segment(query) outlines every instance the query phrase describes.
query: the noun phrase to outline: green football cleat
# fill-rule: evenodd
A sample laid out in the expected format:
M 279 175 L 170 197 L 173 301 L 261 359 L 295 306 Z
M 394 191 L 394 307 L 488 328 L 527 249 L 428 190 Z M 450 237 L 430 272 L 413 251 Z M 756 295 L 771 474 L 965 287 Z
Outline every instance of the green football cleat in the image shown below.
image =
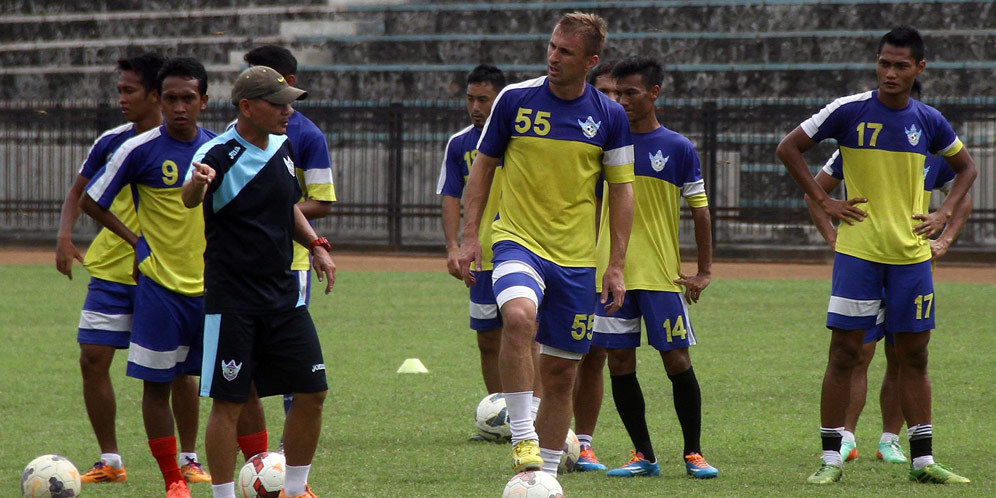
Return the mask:
M 858 453 L 856 447 L 856 442 L 842 441 L 840 451 L 841 457 L 844 462 L 849 462 L 858 459 Z
M 956 474 L 948 467 L 938 463 L 928 465 L 919 470 L 913 470 L 912 465 L 909 476 L 910 480 L 923 483 L 948 484 L 949 483 L 971 483 L 969 479 Z
M 897 440 L 887 442 L 883 441 L 879 442 L 876 454 L 877 459 L 890 463 L 908 463 L 908 460 L 904 453 L 902 448 Z
M 842 468 L 839 466 L 831 465 L 821 462 L 821 466 L 817 471 L 807 478 L 807 482 L 813 484 L 830 484 L 839 481 L 842 476 Z
M 512 468 L 515 473 L 519 473 L 528 470 L 541 470 L 544 462 L 540 456 L 540 452 L 537 440 L 522 440 L 512 446 Z

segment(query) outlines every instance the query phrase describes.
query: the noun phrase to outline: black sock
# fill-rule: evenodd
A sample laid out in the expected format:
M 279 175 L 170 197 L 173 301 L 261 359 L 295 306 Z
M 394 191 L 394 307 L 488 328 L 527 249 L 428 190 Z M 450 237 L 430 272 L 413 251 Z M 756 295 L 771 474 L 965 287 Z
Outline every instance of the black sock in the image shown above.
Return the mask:
M 693 453 L 701 453 L 700 443 L 701 423 L 701 398 L 699 386 L 692 367 L 684 372 L 673 376 L 668 376 L 672 383 L 674 407 L 682 430 L 684 441 L 684 456 Z
M 836 429 L 821 427 L 821 438 L 823 451 L 831 451 L 840 452 L 843 435 Z
M 611 376 L 612 396 L 621 419 L 632 441 L 636 451 L 642 453 L 644 458 L 652 462 L 656 461 L 650 439 L 645 417 L 645 406 L 643 394 L 635 372 L 616 376 Z
M 907 429 L 910 446 L 910 451 L 912 459 L 924 456 L 932 455 L 932 424 L 921 424 Z

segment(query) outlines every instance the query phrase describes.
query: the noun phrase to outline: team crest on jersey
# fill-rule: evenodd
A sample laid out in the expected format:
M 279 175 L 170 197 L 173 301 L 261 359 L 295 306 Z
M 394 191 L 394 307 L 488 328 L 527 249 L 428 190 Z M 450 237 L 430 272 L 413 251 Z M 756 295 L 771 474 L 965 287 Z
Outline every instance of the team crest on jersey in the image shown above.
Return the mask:
M 904 128 L 909 144 L 915 147 L 918 144 L 922 134 L 922 130 L 918 130 L 913 123 L 909 129 Z
M 595 122 L 592 116 L 588 116 L 586 121 L 577 120 L 580 126 L 583 133 L 587 138 L 591 139 L 596 135 L 601 124 L 601 122 Z
M 662 150 L 658 150 L 655 154 L 648 154 L 649 158 L 651 162 L 651 166 L 654 171 L 659 172 L 663 170 L 669 159 L 669 156 L 663 156 Z
M 285 156 L 283 160 L 286 167 L 287 167 L 288 171 L 291 176 L 296 176 L 295 173 L 295 165 L 293 161 L 289 156 Z
M 221 359 L 222 373 L 224 378 L 229 381 L 233 381 L 238 375 L 243 363 L 236 364 L 234 360 L 230 360 L 228 363 Z

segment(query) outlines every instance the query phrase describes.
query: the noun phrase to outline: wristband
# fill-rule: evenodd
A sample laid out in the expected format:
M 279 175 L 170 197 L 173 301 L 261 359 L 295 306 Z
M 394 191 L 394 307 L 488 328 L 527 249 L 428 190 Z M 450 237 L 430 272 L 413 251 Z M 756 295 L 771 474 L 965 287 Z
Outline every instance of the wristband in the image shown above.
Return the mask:
M 312 241 L 309 245 L 309 251 L 313 250 L 316 247 L 322 247 L 326 249 L 326 251 L 331 252 L 332 247 L 330 243 L 326 237 L 319 237 Z

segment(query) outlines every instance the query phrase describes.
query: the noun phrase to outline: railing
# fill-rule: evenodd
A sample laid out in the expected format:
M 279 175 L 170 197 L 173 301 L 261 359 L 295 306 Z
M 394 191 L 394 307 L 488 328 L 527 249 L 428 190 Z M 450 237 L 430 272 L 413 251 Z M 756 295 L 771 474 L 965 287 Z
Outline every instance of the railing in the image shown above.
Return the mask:
M 450 134 L 466 126 L 469 119 L 460 103 L 410 102 L 395 103 L 363 102 L 344 103 L 310 102 L 297 107 L 326 133 L 331 151 L 337 200 L 331 216 L 315 223 L 319 231 L 335 239 L 338 245 L 373 246 L 396 249 L 441 248 L 440 201 L 435 192 L 444 146 Z M 738 99 L 717 101 L 661 100 L 659 110 L 662 124 L 689 137 L 698 148 L 713 215 L 717 251 L 743 249 L 823 248 L 823 241 L 811 225 L 799 190 L 774 155 L 778 140 L 822 106 L 824 99 L 765 101 Z M 92 141 L 104 130 L 123 122 L 115 105 L 91 102 L 65 103 L 0 103 L 0 240 L 53 241 L 62 201 Z M 956 244 L 956 248 L 996 256 L 996 108 L 990 98 L 929 101 L 947 116 L 978 164 L 979 176 L 971 190 L 974 212 Z M 219 132 L 235 116 L 231 105 L 212 104 L 200 116 L 201 125 Z M 824 142 L 806 154 L 813 172 L 822 165 L 835 146 Z M 76 230 L 82 239 L 95 235 L 97 226 L 84 216 Z M 684 218 L 680 228 L 683 242 L 694 241 L 690 220 Z

